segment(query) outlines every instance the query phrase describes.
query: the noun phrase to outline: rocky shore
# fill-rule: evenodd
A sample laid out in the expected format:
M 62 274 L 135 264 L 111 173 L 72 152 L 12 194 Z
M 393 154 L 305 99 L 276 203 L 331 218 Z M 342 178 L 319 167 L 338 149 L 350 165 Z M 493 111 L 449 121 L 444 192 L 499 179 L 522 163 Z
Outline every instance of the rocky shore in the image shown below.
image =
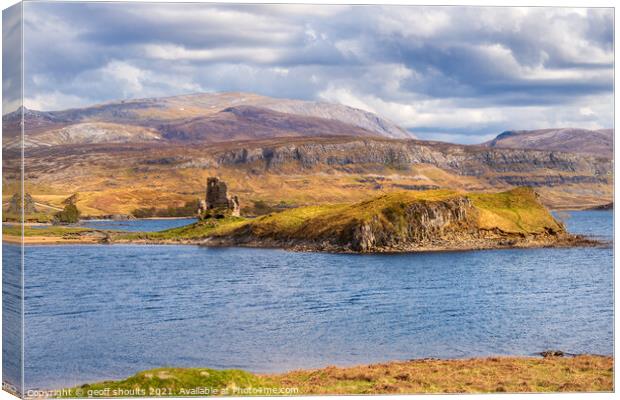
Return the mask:
M 423 244 L 413 243 L 407 243 L 378 247 L 371 247 L 363 251 L 356 251 L 346 244 L 340 245 L 327 242 L 317 243 L 311 241 L 295 240 L 262 239 L 242 238 L 209 238 L 198 241 L 172 241 L 168 240 L 159 242 L 159 244 L 191 244 L 209 247 L 240 247 L 263 248 L 276 248 L 302 252 L 358 253 L 390 253 L 460 251 L 466 251 L 504 249 L 589 247 L 604 246 L 608 244 L 579 235 L 567 234 L 563 235 L 546 235 L 526 237 L 516 236 L 481 237 L 452 242 L 448 241 L 437 241 Z M 153 241 L 143 241 L 144 245 Z

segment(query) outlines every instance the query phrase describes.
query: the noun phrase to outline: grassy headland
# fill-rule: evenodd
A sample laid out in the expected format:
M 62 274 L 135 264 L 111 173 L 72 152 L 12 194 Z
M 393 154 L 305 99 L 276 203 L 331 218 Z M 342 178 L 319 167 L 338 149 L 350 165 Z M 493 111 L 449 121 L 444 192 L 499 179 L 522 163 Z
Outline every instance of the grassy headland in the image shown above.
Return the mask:
M 331 367 L 315 370 L 302 370 L 270 375 L 258 375 L 239 370 L 216 370 L 204 368 L 163 368 L 141 372 L 124 380 L 87 384 L 71 389 L 67 397 L 114 397 L 120 395 L 180 396 L 229 395 L 259 395 L 364 394 L 463 393 L 514 392 L 609 392 L 613 390 L 613 357 L 581 355 L 569 358 L 557 357 L 542 358 L 532 357 L 501 357 L 443 360 L 434 359 L 384 363 L 343 368 Z
M 254 219 L 234 217 L 219 219 L 210 219 L 187 226 L 154 233 L 126 233 L 113 235 L 112 240 L 119 242 L 186 242 L 210 245 L 238 245 L 262 247 L 279 247 L 310 250 L 369 252 L 491 248 L 502 247 L 527 247 L 555 245 L 574 239 L 539 201 L 535 192 L 528 188 L 518 188 L 506 192 L 496 193 L 463 193 L 447 190 L 396 192 L 355 203 L 322 205 L 301 207 L 264 215 Z

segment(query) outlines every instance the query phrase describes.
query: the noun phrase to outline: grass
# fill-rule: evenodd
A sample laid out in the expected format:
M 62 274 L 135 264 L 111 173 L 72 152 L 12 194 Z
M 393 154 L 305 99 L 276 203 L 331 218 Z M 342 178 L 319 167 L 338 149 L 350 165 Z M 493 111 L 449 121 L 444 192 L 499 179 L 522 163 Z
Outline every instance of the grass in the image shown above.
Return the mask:
M 195 388 L 209 388 L 209 394 L 220 394 L 224 391 L 236 388 L 250 388 L 260 386 L 264 381 L 258 377 L 242 370 L 217 370 L 205 368 L 160 368 L 141 372 L 122 381 L 106 381 L 98 383 L 82 385 L 78 388 L 73 388 L 64 397 L 100 397 L 153 396 L 186 396 Z
M 387 232 L 399 233 L 407 224 L 405 212 L 407 206 L 416 202 L 439 202 L 460 196 L 465 196 L 471 200 L 478 213 L 477 226 L 482 229 L 497 229 L 509 233 L 539 233 L 549 229 L 558 231 L 562 228 L 549 212 L 538 200 L 535 193 L 530 188 L 518 188 L 506 192 L 496 193 L 470 193 L 466 194 L 447 190 L 438 190 L 414 192 L 395 192 L 352 204 L 343 204 L 303 207 L 263 216 L 247 222 L 254 236 L 263 237 L 319 239 L 342 234 L 353 224 L 372 221 L 382 225 Z
M 206 238 L 210 236 L 224 234 L 229 232 L 248 223 L 248 219 L 240 217 L 228 217 L 221 219 L 211 219 L 184 226 L 157 232 L 129 232 L 117 233 L 113 238 L 120 241 L 133 240 L 153 240 L 157 241 L 176 240 L 194 240 Z
M 505 232 L 516 233 L 540 233 L 546 229 L 561 230 L 562 228 L 545 207 L 540 203 L 535 192 L 529 188 L 517 188 L 509 191 L 497 193 L 473 193 L 466 195 L 472 200 L 473 204 L 479 211 L 478 223 L 481 228 L 488 229 L 498 228 Z
M 42 226 L 39 228 L 35 228 L 28 226 L 24 226 L 24 237 L 31 237 L 40 236 L 47 237 L 59 237 L 68 234 L 81 233 L 93 231 L 93 229 L 72 227 L 54 226 Z M 21 236 L 21 226 L 17 225 L 3 225 L 2 229 L 3 235 L 14 236 L 18 237 Z
M 331 367 L 315 370 L 301 370 L 271 375 L 257 375 L 238 370 L 217 370 L 202 368 L 163 368 L 141 372 L 124 380 L 87 384 L 70 390 L 66 397 L 88 396 L 93 397 L 114 397 L 123 393 L 131 395 L 170 396 L 204 395 L 213 394 L 223 395 L 266 394 L 383 394 L 526 392 L 613 392 L 613 357 L 583 355 L 570 358 L 500 357 L 448 360 L 416 360 L 341 368 Z
M 35 213 L 26 214 L 25 217 L 26 222 L 45 223 L 52 222 L 53 216 L 49 214 L 42 212 L 37 212 Z M 16 222 L 21 220 L 21 214 L 11 213 L 6 210 L 3 210 L 3 222 Z

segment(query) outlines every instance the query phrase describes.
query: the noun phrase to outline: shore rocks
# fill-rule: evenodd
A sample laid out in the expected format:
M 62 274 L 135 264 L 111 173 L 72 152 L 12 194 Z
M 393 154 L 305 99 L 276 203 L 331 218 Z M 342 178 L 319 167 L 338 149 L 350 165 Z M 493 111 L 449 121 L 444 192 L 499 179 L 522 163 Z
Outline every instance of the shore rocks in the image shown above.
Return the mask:
M 559 350 L 547 350 L 540 353 L 540 354 L 543 358 L 558 357 L 563 357 L 566 355 L 563 351 Z

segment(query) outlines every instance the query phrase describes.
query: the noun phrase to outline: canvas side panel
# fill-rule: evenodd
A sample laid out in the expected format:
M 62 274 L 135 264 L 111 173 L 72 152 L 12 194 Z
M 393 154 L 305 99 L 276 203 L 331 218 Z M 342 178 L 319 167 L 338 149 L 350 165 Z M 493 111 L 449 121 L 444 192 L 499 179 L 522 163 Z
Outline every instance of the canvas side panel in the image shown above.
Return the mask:
M 2 99 L 2 185 L 3 221 L 2 274 L 3 307 L 2 322 L 3 366 L 2 373 L 3 389 L 21 396 L 23 392 L 24 351 L 23 346 L 23 251 L 23 207 L 24 203 L 23 188 L 22 148 L 23 138 L 22 128 L 23 124 L 22 90 L 23 72 L 22 32 L 23 20 L 22 4 L 19 3 L 3 11 L 2 38 L 3 43 L 2 60 L 2 78 L 3 82 Z

